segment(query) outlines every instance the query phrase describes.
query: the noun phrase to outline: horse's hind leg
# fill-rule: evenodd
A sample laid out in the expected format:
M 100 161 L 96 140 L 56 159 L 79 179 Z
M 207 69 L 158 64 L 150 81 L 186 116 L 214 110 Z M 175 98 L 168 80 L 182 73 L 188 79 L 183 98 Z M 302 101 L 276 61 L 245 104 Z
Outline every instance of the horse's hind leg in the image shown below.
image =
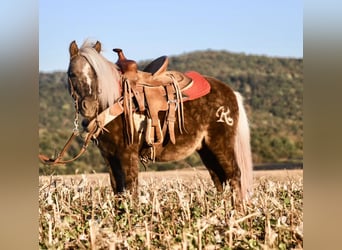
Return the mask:
M 203 145 L 203 146 L 198 152 L 200 156 L 202 161 L 207 168 L 213 181 L 216 188 L 219 192 L 223 192 L 223 184 L 226 180 L 226 176 L 216 157 L 206 145 Z
M 215 186 L 218 191 L 222 191 L 225 184 L 229 181 L 229 183 L 232 188 L 236 193 L 237 197 L 235 198 L 242 200 L 241 189 L 240 175 L 240 170 L 235 160 L 234 150 L 231 148 L 225 148 L 221 145 L 216 141 L 215 145 L 208 145 L 204 144 L 198 152 L 203 162 L 208 169 Z

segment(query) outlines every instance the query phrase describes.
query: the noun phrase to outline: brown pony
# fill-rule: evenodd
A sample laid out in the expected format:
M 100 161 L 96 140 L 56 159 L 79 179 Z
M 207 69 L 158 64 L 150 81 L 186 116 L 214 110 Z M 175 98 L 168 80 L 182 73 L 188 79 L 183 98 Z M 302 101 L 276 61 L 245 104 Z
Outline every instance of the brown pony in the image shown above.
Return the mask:
M 176 143 L 164 143 L 160 149 L 156 151 L 155 160 L 161 162 L 179 160 L 184 158 L 197 151 L 209 172 L 218 191 L 222 191 L 227 181 L 240 199 L 247 198 L 252 188 L 252 165 L 249 128 L 246 112 L 243 106 L 241 94 L 233 91 L 229 86 L 214 78 L 205 76 L 211 87 L 210 93 L 200 98 L 183 103 L 185 132 L 181 133 L 175 128 Z M 85 127 L 104 110 L 122 99 L 123 78 L 117 65 L 109 61 L 101 55 L 101 42 L 91 43 L 87 41 L 79 48 L 74 40 L 70 45 L 70 62 L 68 70 L 69 88 L 74 99 L 79 113 L 85 118 L 83 123 Z M 125 121 L 123 113 L 105 126 L 97 138 L 98 146 L 103 157 L 109 168 L 111 185 L 115 194 L 127 190 L 137 194 L 139 163 L 144 145 L 139 134 L 139 123 L 145 119 L 144 115 L 134 114 L 135 123 L 134 138 L 133 143 L 127 143 L 125 136 Z

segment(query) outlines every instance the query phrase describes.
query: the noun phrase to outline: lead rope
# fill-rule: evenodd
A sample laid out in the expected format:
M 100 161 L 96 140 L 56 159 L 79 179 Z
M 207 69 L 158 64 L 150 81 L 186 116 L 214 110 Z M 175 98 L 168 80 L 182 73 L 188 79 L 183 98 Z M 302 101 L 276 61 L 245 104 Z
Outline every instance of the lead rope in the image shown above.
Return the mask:
M 38 156 L 42 163 L 49 165 L 59 165 L 69 163 L 79 158 L 86 150 L 91 140 L 97 129 L 97 127 L 94 127 L 94 129 L 88 133 L 80 151 L 76 156 L 71 159 L 67 160 L 62 160 L 63 157 L 65 153 L 69 148 L 73 139 L 80 134 L 79 133 L 74 131 L 66 143 L 62 150 L 57 156 L 56 158 L 50 158 L 44 155 L 40 154 Z
M 73 122 L 74 126 L 73 132 L 77 133 L 78 135 L 79 131 L 79 122 L 78 107 L 78 101 L 79 100 L 75 99 L 75 108 L 74 123 Z

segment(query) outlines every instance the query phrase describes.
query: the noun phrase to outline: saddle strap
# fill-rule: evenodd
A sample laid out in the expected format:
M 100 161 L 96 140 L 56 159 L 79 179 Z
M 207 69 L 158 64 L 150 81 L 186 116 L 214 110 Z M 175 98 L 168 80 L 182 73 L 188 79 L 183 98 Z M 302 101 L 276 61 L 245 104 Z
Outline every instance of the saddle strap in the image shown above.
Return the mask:
M 186 131 L 184 123 L 184 117 L 183 102 L 183 98 L 179 83 L 178 82 L 176 78 L 171 74 L 170 77 L 171 77 L 173 86 L 175 90 L 176 98 L 178 106 L 177 113 L 178 122 L 179 128 L 181 135 L 183 132 L 183 130 Z
M 150 146 L 154 146 L 159 145 L 163 142 L 164 138 L 163 132 L 159 122 L 155 125 L 153 125 L 153 121 L 151 118 L 147 118 L 146 131 L 145 135 L 145 139 L 146 143 Z
M 169 133 L 170 137 L 170 141 L 174 144 L 176 143 L 175 135 L 174 126 L 176 119 L 176 109 L 177 111 L 177 117 L 179 130 L 181 134 L 182 134 L 185 129 L 184 122 L 184 116 L 183 105 L 182 94 L 177 81 L 173 76 L 174 75 L 170 75 L 170 76 L 172 80 L 172 84 L 168 85 L 166 88 L 169 107 L 169 111 L 167 115 L 167 120 Z
M 145 100 L 143 90 L 143 86 L 138 84 L 132 89 L 132 90 L 135 98 L 138 105 L 138 108 L 140 112 L 141 112 L 145 111 Z
M 133 113 L 133 104 L 132 93 L 132 89 L 130 85 L 130 81 L 126 79 L 123 81 L 124 85 L 124 90 L 123 88 L 124 96 L 124 110 L 126 133 L 128 141 L 128 144 L 132 144 L 134 139 L 134 132 Z
M 97 138 L 99 134 L 102 130 L 106 130 L 105 126 L 124 112 L 123 102 L 121 99 L 100 113 L 97 117 L 90 121 L 86 129 L 87 132 L 92 131 L 94 127 L 99 127 L 98 131 L 93 135 Z
M 166 88 L 168 101 L 169 109 L 169 111 L 167 115 L 167 121 L 170 138 L 170 140 L 174 145 L 176 142 L 174 129 L 175 119 L 176 105 L 178 101 L 177 99 L 174 99 L 174 88 L 172 85 L 168 85 Z

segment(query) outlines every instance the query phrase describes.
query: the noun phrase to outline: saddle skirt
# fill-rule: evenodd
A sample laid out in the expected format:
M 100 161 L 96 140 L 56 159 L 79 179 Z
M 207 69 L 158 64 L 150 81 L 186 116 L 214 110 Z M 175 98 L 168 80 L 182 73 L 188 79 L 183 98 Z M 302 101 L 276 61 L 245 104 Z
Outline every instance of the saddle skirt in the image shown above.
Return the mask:
M 208 94 L 209 93 L 211 88 L 209 83 L 202 75 L 195 71 L 189 71 L 185 73 L 185 75 L 192 79 L 193 83 L 191 86 L 182 90 L 182 94 L 184 95 L 183 100 L 184 101 L 189 101 L 197 99 Z

